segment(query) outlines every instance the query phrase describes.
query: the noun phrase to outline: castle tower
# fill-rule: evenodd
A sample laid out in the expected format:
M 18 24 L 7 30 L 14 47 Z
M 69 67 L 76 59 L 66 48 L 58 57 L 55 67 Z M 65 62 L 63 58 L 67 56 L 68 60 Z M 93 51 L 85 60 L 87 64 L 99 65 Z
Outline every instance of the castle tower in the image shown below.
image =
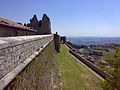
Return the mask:
M 39 28 L 39 22 L 36 15 L 35 14 L 31 20 L 30 18 L 30 25 L 33 29 L 38 30 Z
M 37 16 L 35 14 L 31 20 L 30 18 L 30 27 L 38 31 L 37 35 L 38 34 L 42 35 L 45 34 L 51 34 L 51 23 L 49 17 L 45 14 L 43 14 L 42 20 L 38 21 Z
M 49 17 L 45 14 L 43 14 L 42 20 L 40 22 L 40 26 L 41 28 L 39 32 L 41 34 L 51 34 L 51 23 Z

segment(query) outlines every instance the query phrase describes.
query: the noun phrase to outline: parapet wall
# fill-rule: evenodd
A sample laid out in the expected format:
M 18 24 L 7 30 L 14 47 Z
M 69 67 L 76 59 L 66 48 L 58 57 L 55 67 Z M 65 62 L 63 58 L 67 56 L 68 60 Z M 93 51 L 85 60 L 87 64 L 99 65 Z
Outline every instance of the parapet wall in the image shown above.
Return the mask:
M 0 37 L 4 37 L 13 36 L 21 36 L 34 35 L 38 32 L 37 31 L 32 29 L 28 29 L 15 27 L 7 25 L 1 24 L 0 25 Z
M 10 80 L 11 82 L 17 74 L 29 64 L 27 63 L 30 63 L 33 58 L 46 46 L 49 42 L 53 40 L 53 35 L 36 35 L 34 36 L 26 36 L 12 37 L 0 38 L 0 90 L 4 88 L 9 82 L 10 84 Z
M 106 73 L 103 71 L 98 67 L 89 61 L 82 57 L 74 51 L 72 50 L 69 51 L 69 52 L 81 61 L 89 67 L 98 74 L 104 79 L 107 79 L 107 77 L 112 77 L 107 73 Z

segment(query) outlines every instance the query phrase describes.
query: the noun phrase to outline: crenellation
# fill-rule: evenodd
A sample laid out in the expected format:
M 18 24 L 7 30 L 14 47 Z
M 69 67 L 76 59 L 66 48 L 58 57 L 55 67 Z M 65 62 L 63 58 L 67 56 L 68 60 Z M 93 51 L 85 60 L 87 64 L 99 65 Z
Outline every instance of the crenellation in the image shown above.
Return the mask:
M 32 19 L 30 19 L 29 27 L 33 28 L 33 29 L 37 30 L 37 34 L 43 35 L 44 34 L 51 34 L 51 25 L 50 18 L 45 14 L 43 14 L 42 20 L 39 20 L 39 22 L 36 15 L 34 15 Z

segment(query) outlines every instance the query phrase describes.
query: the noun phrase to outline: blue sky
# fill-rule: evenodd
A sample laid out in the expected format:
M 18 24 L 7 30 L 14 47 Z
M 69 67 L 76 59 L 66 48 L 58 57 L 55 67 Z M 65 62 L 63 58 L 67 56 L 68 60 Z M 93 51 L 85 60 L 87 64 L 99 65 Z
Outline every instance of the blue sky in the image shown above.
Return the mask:
M 35 13 L 40 20 L 42 18 L 42 14 L 45 13 L 51 18 L 52 26 L 52 32 L 57 32 L 61 34 L 61 35 L 72 36 L 91 36 L 114 37 L 119 37 L 120 35 L 120 0 L 0 0 L 0 17 L 3 17 L 9 19 L 13 21 L 25 23 L 29 22 L 29 19 L 32 18 L 32 17 Z

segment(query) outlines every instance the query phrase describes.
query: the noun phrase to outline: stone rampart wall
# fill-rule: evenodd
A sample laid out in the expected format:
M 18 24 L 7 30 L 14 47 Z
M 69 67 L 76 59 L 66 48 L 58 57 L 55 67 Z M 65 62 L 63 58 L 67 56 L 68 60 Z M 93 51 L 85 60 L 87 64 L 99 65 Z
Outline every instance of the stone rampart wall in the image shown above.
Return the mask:
M 30 64 L 30 60 L 32 60 L 38 52 L 40 52 L 52 39 L 53 41 L 53 36 L 51 35 L 36 35 L 32 36 L 26 36 L 12 37 L 0 38 L 0 90 L 6 86 L 13 78 L 14 80 L 15 75 L 17 75 L 29 62 Z
M 37 31 L 29 30 L 20 28 L 12 27 L 13 26 L 0 25 L 0 37 L 4 37 L 13 36 L 21 36 L 34 35 L 38 32 Z
M 81 61 L 89 67 L 94 71 L 99 74 L 102 78 L 107 79 L 107 77 L 112 77 L 110 75 L 101 70 L 99 69 L 101 68 L 99 68 L 95 65 L 89 61 L 82 57 L 78 54 L 72 50 L 69 51 L 69 52 Z
M 20 72 L 8 86 L 7 84 L 7 87 L 3 89 L 6 90 L 61 90 L 60 87 L 61 89 L 61 84 L 60 79 L 61 81 L 61 76 L 59 68 L 59 66 L 58 62 L 55 48 L 53 39 L 47 46 L 43 49 L 42 50 L 27 66 L 28 67 L 24 67 L 26 68 Z

